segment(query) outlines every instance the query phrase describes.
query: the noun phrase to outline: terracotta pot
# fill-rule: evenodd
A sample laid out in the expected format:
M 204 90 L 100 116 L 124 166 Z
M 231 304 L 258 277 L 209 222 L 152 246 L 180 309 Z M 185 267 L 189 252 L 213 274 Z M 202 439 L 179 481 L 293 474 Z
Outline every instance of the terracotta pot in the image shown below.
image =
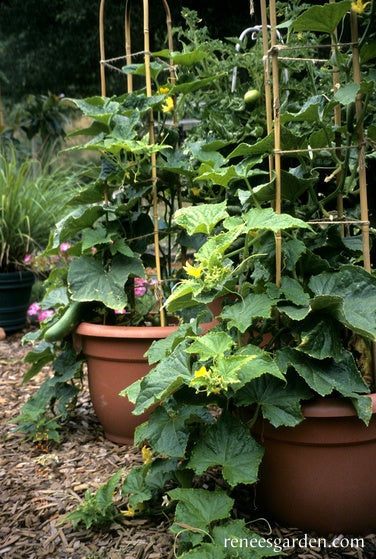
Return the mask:
M 376 531 L 376 477 L 375 473 L 376 453 L 376 394 L 371 394 L 374 414 L 368 427 L 357 417 L 354 409 L 350 402 L 329 398 L 321 399 L 303 406 L 303 412 L 306 419 L 295 428 L 275 428 L 267 421 L 260 422 L 256 428 L 257 437 L 265 448 L 265 454 L 260 473 L 260 480 L 256 488 L 256 500 L 262 512 L 286 526 L 294 527 L 324 535 L 331 533 L 354 534 L 364 535 Z
M 118 395 L 124 388 L 146 375 L 151 369 L 144 355 L 154 340 L 164 338 L 176 330 L 177 326 L 150 326 L 152 327 L 98 325 L 84 322 L 80 324 L 76 330 L 75 343 L 80 345 L 87 361 L 89 389 L 94 410 L 104 430 L 105 436 L 113 442 L 124 444 L 133 444 L 134 429 L 148 418 L 148 414 L 136 415 L 132 414 L 134 407 L 127 398 Z
M 74 342 L 77 351 L 82 350 L 87 362 L 89 389 L 94 410 L 104 430 L 105 436 L 111 441 L 122 444 L 133 444 L 135 428 L 148 419 L 150 412 L 140 415 L 132 414 L 134 407 L 127 398 L 119 395 L 122 390 L 148 373 L 151 369 L 145 354 L 154 340 L 165 338 L 177 329 L 176 325 L 162 327 L 158 326 L 109 326 L 83 322 L 76 329 Z M 206 332 L 217 323 L 212 322 L 201 326 Z

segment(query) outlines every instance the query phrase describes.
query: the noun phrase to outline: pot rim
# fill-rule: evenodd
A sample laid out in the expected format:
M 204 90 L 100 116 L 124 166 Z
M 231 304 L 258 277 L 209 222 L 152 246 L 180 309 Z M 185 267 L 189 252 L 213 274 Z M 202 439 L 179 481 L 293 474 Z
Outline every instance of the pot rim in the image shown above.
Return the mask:
M 153 338 L 163 337 L 177 330 L 178 325 L 162 326 L 132 326 L 110 325 L 95 324 L 87 322 L 81 322 L 76 329 L 75 333 L 81 335 L 92 337 L 119 338 L 145 338 L 145 331 L 147 331 L 147 338 Z
M 302 405 L 302 412 L 305 417 L 321 418 L 324 417 L 346 417 L 357 416 L 357 413 L 350 399 L 330 397 L 323 397 L 306 403 Z M 371 393 L 363 395 L 366 397 L 370 397 L 372 404 L 372 413 L 376 413 L 376 393 Z

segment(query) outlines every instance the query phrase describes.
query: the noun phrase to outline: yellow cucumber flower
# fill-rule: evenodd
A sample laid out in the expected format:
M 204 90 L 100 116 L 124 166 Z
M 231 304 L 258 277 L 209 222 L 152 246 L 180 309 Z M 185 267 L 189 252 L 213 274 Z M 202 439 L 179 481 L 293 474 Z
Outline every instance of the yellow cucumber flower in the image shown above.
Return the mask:
M 201 264 L 197 267 L 192 266 L 190 263 L 187 263 L 185 267 L 184 265 L 183 268 L 189 276 L 196 278 L 198 278 L 201 276 L 203 268 Z
M 147 464 L 151 462 L 152 460 L 153 453 L 151 449 L 145 445 L 144 444 L 141 451 L 143 460 L 145 464 Z
M 121 513 L 123 516 L 128 517 L 134 517 L 136 513 L 135 509 L 128 504 L 127 506 L 127 510 L 122 510 Z
M 162 105 L 162 110 L 165 114 L 174 110 L 174 102 L 172 97 L 170 96 L 166 98 L 165 104 Z
M 358 14 L 363 14 L 367 6 L 371 3 L 370 1 L 363 3 L 363 0 L 356 0 L 351 3 L 351 9 Z
M 196 371 L 195 370 L 194 376 L 195 378 L 206 377 L 208 375 L 208 371 L 205 366 L 202 366 L 201 368 Z

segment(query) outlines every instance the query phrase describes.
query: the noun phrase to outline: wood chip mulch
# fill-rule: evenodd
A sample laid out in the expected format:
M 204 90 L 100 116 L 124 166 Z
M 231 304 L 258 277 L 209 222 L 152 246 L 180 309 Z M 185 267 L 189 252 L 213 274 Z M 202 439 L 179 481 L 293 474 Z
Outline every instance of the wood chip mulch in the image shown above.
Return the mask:
M 66 514 L 74 509 L 84 496 L 86 489 L 94 491 L 120 468 L 130 469 L 133 465 L 140 463 L 140 455 L 137 449 L 127 446 L 116 445 L 105 438 L 93 412 L 87 390 L 82 392 L 73 417 L 64 428 L 60 444 L 44 452 L 15 430 L 9 421 L 18 415 L 20 407 L 36 389 L 48 370 L 26 384 L 22 384 L 22 379 L 27 367 L 23 361 L 24 355 L 29 350 L 21 345 L 22 333 L 9 336 L 0 343 L 0 558 L 8 559 L 172 559 L 174 555 L 174 540 L 168 529 L 169 518 L 154 520 L 143 518 L 126 519 L 121 523 L 101 531 L 78 529 L 74 530 L 70 524 L 58 525 Z M 313 546 L 284 548 L 286 556 L 298 559 L 342 559 L 347 558 L 370 559 L 376 558 L 376 535 L 372 534 L 364 538 L 364 546 L 351 546 L 341 549 L 320 549 Z M 252 526 L 261 536 L 277 538 L 304 538 L 304 534 L 297 530 L 273 525 L 271 535 L 265 522 L 260 521 Z

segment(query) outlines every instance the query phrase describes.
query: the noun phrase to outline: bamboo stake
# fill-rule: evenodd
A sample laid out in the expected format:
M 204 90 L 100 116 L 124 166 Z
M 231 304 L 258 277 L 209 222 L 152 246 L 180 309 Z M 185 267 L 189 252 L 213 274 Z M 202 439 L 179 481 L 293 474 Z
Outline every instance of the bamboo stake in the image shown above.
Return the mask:
M 272 69 L 273 85 L 273 106 L 274 128 L 274 160 L 276 179 L 275 210 L 277 214 L 281 213 L 281 147 L 280 136 L 281 132 L 280 123 L 280 101 L 279 78 L 278 50 L 274 48 L 277 42 L 276 29 L 277 22 L 276 19 L 276 9 L 275 0 L 270 0 L 270 14 L 271 36 Z M 281 281 L 282 257 L 282 240 L 281 233 L 279 230 L 276 234 L 276 284 L 279 288 Z
M 172 25 L 172 21 L 170 9 L 167 0 L 162 0 L 163 2 L 166 14 L 166 19 L 169 53 L 173 52 L 174 48 L 173 41 Z M 174 64 L 171 57 L 169 61 L 170 69 L 170 83 L 173 88 L 176 82 L 176 76 Z M 174 108 L 173 115 L 173 126 L 176 130 L 178 127 L 178 120 L 176 110 L 176 95 L 172 96 Z M 177 199 L 178 207 L 181 208 L 183 204 L 180 181 L 178 179 L 177 186 Z
M 157 291 L 156 293 L 159 304 L 160 314 L 160 322 L 161 326 L 165 326 L 165 318 L 163 309 L 162 275 L 161 270 L 159 240 L 158 211 L 157 173 L 156 160 L 156 152 L 151 153 L 151 172 L 152 188 L 153 210 L 154 236 L 155 258 L 157 281 Z M 149 23 L 149 7 L 148 0 L 143 0 L 144 26 L 144 58 L 145 68 L 146 90 L 147 97 L 152 97 L 152 92 L 150 62 L 150 46 Z M 153 112 L 151 108 L 149 111 L 149 142 L 152 146 L 155 142 L 154 123 Z
M 261 9 L 262 29 L 263 51 L 264 75 L 265 104 L 266 112 L 267 134 L 271 133 L 273 125 L 272 106 L 271 84 L 270 75 L 270 60 L 269 56 L 268 27 L 267 19 L 266 0 L 261 0 Z M 272 180 L 274 167 L 274 159 L 272 155 L 269 155 L 269 174 L 270 180 Z
M 359 189 L 361 220 L 366 222 L 363 228 L 362 240 L 363 244 L 363 248 L 364 268 L 369 272 L 371 271 L 370 252 L 368 203 L 367 196 L 367 183 L 365 157 L 365 142 L 363 125 L 361 121 L 362 107 L 362 97 L 359 91 L 355 100 L 357 124 L 358 154 L 358 171 Z M 351 36 L 353 44 L 353 54 L 352 58 L 354 83 L 361 84 L 361 75 L 359 57 L 358 32 L 358 24 L 356 11 L 351 10 L 350 18 L 351 26 Z
M 371 273 L 369 226 L 369 220 L 366 171 L 365 156 L 365 143 L 363 123 L 361 122 L 362 106 L 362 97 L 359 91 L 356 96 L 355 103 L 357 123 L 358 155 L 358 169 L 359 191 L 360 207 L 361 219 L 367 222 L 362 226 L 362 242 L 363 248 L 364 268 Z M 350 15 L 351 35 L 351 39 L 353 43 L 352 50 L 353 79 L 355 83 L 360 84 L 361 80 L 361 74 L 359 58 L 358 29 L 358 24 L 357 15 L 352 9 Z M 376 343 L 372 342 L 372 358 L 373 362 L 372 373 L 372 387 L 375 388 L 376 384 Z
M 166 14 L 166 21 L 167 29 L 168 43 L 169 53 L 173 52 L 174 48 L 173 44 L 172 21 L 170 9 L 167 0 L 162 0 L 163 2 Z M 171 85 L 175 85 L 176 79 L 175 72 L 173 66 L 173 61 L 170 57 L 170 79 Z
M 341 79 L 339 70 L 336 65 L 333 70 L 333 90 L 335 94 L 340 86 L 340 79 Z M 334 123 L 336 128 L 339 129 L 341 125 L 341 108 L 339 103 L 337 103 L 334 108 Z M 341 192 L 339 192 L 337 198 L 337 211 L 339 219 L 344 216 L 343 196 Z M 331 39 L 331 50 L 334 60 L 336 59 L 335 54 L 338 47 L 337 42 L 337 31 L 335 31 L 334 35 Z M 337 132 L 335 135 L 336 145 L 338 147 L 337 151 L 337 155 L 338 159 L 341 159 L 341 150 L 340 148 L 342 143 L 341 138 L 341 133 Z M 342 178 L 343 170 L 336 175 L 336 183 L 337 187 L 342 182 Z M 342 225 L 341 230 L 341 235 L 344 236 L 344 228 Z M 329 0 L 329 3 L 335 3 L 336 0 Z
M 106 95 L 106 90 L 105 67 L 104 63 L 105 59 L 105 52 L 104 29 L 104 12 L 105 0 L 101 0 L 100 4 L 99 17 L 99 29 L 100 51 L 100 74 L 101 90 L 101 94 L 104 98 Z
M 125 44 L 126 60 L 126 64 L 129 65 L 132 63 L 131 42 L 131 36 L 130 13 L 130 4 L 129 0 L 126 0 L 125 13 Z M 127 74 L 127 92 L 130 93 L 133 91 L 133 75 L 128 73 Z

